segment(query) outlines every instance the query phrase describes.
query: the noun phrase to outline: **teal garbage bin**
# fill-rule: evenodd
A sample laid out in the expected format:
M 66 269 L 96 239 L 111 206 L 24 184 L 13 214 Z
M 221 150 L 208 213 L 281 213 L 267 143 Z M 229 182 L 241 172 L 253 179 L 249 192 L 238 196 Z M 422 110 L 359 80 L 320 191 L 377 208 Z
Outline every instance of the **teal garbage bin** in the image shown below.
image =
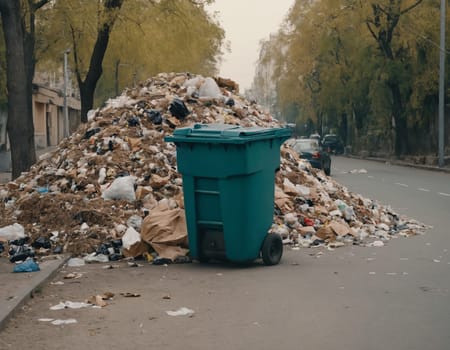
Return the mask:
M 258 127 L 246 128 L 234 125 L 218 124 L 196 124 L 191 127 L 180 128 L 175 130 L 172 136 L 165 137 L 165 142 L 174 142 L 177 148 L 177 167 L 182 176 L 186 217 L 190 254 L 194 258 L 202 262 L 212 259 L 220 259 L 236 262 L 249 262 L 261 256 L 266 265 L 276 265 L 281 258 L 283 249 L 281 237 L 275 234 L 267 234 L 273 222 L 274 204 L 274 188 L 275 172 L 279 169 L 281 144 L 291 136 L 291 130 L 287 128 L 262 128 Z

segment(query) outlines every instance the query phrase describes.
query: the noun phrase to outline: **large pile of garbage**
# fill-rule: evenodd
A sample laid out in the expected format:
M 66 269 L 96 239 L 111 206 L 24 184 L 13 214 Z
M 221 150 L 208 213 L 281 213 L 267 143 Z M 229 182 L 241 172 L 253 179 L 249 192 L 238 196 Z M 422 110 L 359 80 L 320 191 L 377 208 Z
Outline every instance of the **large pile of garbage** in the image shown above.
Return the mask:
M 179 221 L 183 219 L 183 197 L 181 176 L 176 170 L 176 145 L 163 141 L 164 136 L 172 133 L 175 128 L 200 123 L 224 123 L 244 126 L 279 127 L 280 123 L 255 103 L 246 100 L 238 94 L 237 85 L 232 81 L 220 78 L 206 78 L 189 74 L 164 73 L 126 90 L 118 97 L 107 102 L 104 107 L 91 113 L 89 121 L 68 138 L 62 141 L 55 151 L 44 155 L 27 173 L 0 187 L 0 246 L 14 261 L 35 253 L 69 252 L 78 256 L 100 257 L 105 261 L 127 256 L 147 255 L 173 258 L 186 255 L 187 242 Z M 271 231 L 281 234 L 285 243 L 295 247 L 326 246 L 330 248 L 347 244 L 366 245 L 381 245 L 392 237 L 416 235 L 426 228 L 419 223 L 399 216 L 389 208 L 349 191 L 322 172 L 314 169 L 286 144 L 281 148 L 281 165 L 276 177 L 274 224 Z

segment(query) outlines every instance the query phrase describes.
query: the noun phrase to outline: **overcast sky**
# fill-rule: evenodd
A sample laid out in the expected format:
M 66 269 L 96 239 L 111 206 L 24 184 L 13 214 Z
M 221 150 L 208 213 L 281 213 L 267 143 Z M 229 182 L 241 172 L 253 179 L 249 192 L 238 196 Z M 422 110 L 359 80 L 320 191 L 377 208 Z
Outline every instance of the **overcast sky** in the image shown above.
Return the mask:
M 261 39 L 268 39 L 270 34 L 278 30 L 283 19 L 288 12 L 289 8 L 294 4 L 295 0 L 215 0 L 215 3 L 209 7 L 210 10 L 219 12 L 219 20 L 226 33 L 226 40 L 230 42 L 231 52 L 224 55 L 224 60 L 220 69 L 220 76 L 231 79 L 239 83 L 241 92 L 250 87 L 252 82 L 255 70 L 255 64 L 258 58 L 259 52 L 259 43 Z

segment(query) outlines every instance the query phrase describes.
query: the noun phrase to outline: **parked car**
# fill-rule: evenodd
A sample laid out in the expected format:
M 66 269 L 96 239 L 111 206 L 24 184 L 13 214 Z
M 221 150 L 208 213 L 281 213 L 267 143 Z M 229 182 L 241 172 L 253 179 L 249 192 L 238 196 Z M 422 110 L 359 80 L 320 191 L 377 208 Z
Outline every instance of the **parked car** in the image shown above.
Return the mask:
M 331 158 L 329 154 L 320 146 L 319 142 L 315 139 L 298 139 L 291 147 L 299 154 L 301 158 L 305 159 L 315 168 L 320 169 L 324 171 L 326 175 L 330 175 L 331 171 Z
M 315 139 L 319 141 L 320 143 L 321 139 L 321 136 L 319 134 L 315 133 L 316 134 L 311 134 L 309 138 L 311 139 Z
M 323 137 L 322 142 L 322 147 L 330 153 L 337 154 L 343 154 L 344 152 L 344 146 L 342 140 L 340 139 L 338 135 L 332 134 L 328 134 Z

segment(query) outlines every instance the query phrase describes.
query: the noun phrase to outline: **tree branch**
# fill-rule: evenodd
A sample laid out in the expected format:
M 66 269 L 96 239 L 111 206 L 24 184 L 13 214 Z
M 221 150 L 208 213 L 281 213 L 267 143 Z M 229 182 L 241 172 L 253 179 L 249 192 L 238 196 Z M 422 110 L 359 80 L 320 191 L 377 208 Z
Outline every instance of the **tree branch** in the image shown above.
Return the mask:
M 369 31 L 375 40 L 378 42 L 378 38 L 377 36 L 370 25 L 370 21 L 367 20 L 366 23 L 367 26 Z
M 401 15 L 406 13 L 418 6 L 419 4 L 423 2 L 423 0 L 417 0 L 415 3 L 405 9 L 400 12 Z
M 49 3 L 50 0 L 39 0 L 38 2 L 34 3 L 33 4 L 33 10 L 35 11 L 39 9 L 48 3 Z
M 386 15 L 389 15 L 389 12 L 384 8 L 382 7 L 384 6 L 377 4 L 379 5 L 376 5 L 379 10 Z
M 75 68 L 75 75 L 80 86 L 82 82 L 82 80 L 78 58 L 77 47 L 75 35 L 75 31 L 72 25 L 70 24 L 69 24 L 71 32 L 73 47 L 73 53 Z

